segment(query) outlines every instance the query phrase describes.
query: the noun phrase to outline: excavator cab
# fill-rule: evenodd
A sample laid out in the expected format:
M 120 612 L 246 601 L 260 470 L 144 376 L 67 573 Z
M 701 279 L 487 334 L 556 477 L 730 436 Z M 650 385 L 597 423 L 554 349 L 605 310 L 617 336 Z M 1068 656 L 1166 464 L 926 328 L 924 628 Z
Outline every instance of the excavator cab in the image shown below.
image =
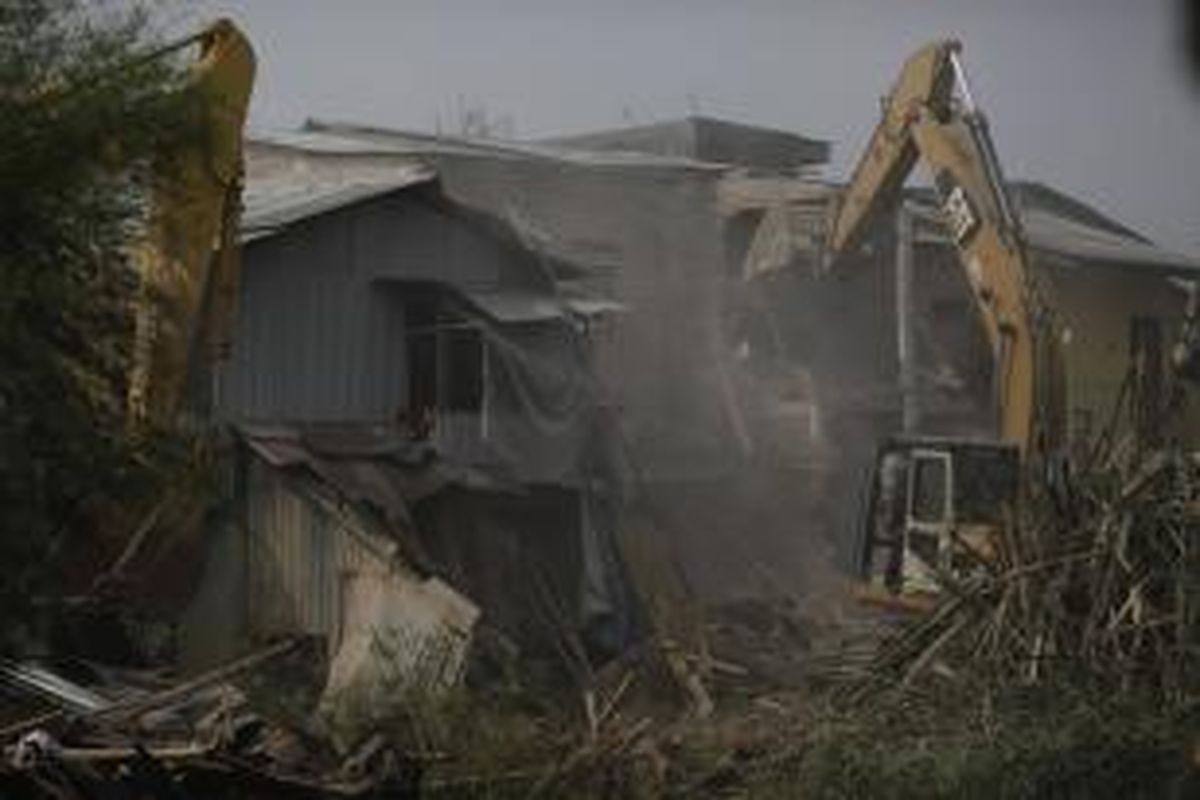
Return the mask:
M 883 590 L 890 594 L 933 595 L 946 576 L 964 578 L 992 558 L 992 542 L 1016 499 L 1020 459 L 1017 447 L 999 442 L 898 435 L 885 441 L 880 447 L 869 483 L 868 500 L 860 529 L 858 563 L 860 577 L 875 590 Z

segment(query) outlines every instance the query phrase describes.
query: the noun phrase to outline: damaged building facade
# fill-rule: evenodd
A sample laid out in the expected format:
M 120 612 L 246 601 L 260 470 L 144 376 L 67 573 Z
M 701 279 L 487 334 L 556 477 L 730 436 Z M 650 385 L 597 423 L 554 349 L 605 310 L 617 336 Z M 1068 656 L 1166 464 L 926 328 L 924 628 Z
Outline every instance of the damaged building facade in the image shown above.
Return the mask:
M 371 574 L 391 563 L 396 597 L 424 598 L 439 624 L 420 628 L 437 681 L 457 675 L 468 639 L 480 635 L 524 652 L 547 651 L 576 671 L 635 642 L 638 627 L 666 610 L 636 588 L 675 581 L 692 601 L 713 604 L 756 593 L 813 595 L 851 561 L 861 478 L 881 432 L 984 432 L 991 421 L 989 360 L 955 255 L 922 191 L 905 201 L 908 237 L 884 225 L 833 281 L 813 282 L 809 263 L 836 187 L 817 179 L 829 146 L 803 137 L 700 118 L 536 143 L 467 140 L 327 122 L 248 141 L 247 209 L 243 227 L 243 274 L 234 352 L 215 378 L 214 413 L 234 430 L 239 454 L 230 513 L 193 616 L 211 618 L 215 602 L 226 629 L 193 625 L 195 652 L 228 653 L 241 641 L 297 630 L 324 637 L 335 662 L 366 596 L 344 541 L 374 541 Z M 1076 349 L 1088 348 L 1104 368 L 1068 373 L 1070 425 L 1082 447 L 1113 403 L 1132 363 L 1133 329 L 1159 328 L 1156 363 L 1165 371 L 1166 338 L 1181 318 L 1184 296 L 1174 281 L 1196 268 L 1077 201 L 1039 185 L 1016 186 L 1037 268 L 1049 274 Z M 898 274 L 898 253 L 908 247 L 912 269 Z
M 726 181 L 722 198 L 733 268 L 747 278 L 741 313 L 745 320 L 743 346 L 756 373 L 799 371 L 812 411 L 811 448 L 835 456 L 828 459 L 831 510 L 841 562 L 849 568 L 863 501 L 861 490 L 880 438 L 896 432 L 986 438 L 995 435 L 996 415 L 991 353 L 959 257 L 927 190 L 907 190 L 899 210 L 878 223 L 868 240 L 830 276 L 819 276 L 821 248 L 830 205 L 839 187 L 818 182 L 746 177 Z M 1148 442 L 1176 441 L 1194 447 L 1199 429 L 1192 389 L 1171 375 L 1170 350 L 1182 329 L 1190 285 L 1200 273 L 1200 263 L 1156 246 L 1146 237 L 1071 196 L 1040 183 L 1011 183 L 1035 277 L 1054 309 L 1063 359 L 1062 418 L 1055 420 L 1072 455 L 1084 459 L 1103 438 L 1130 434 Z M 773 405 L 787 406 L 777 389 Z
M 233 430 L 238 453 L 227 523 L 213 546 L 185 640 L 192 652 L 218 658 L 246 641 L 297 631 L 324 637 L 335 664 L 362 609 L 363 589 L 391 562 L 395 595 L 426 599 L 444 624 L 420 629 L 430 653 L 482 631 L 524 650 L 552 649 L 573 663 L 613 654 L 632 643 L 640 614 L 628 576 L 669 575 L 702 600 L 753 588 L 769 563 L 786 577 L 810 547 L 793 533 L 796 516 L 776 511 L 795 475 L 747 482 L 747 402 L 726 327 L 731 282 L 718 210 L 718 185 L 731 166 L 699 160 L 733 153 L 746 169 L 800 174 L 825 157 L 827 145 L 793 135 L 694 119 L 638 134 L 645 153 L 626 152 L 621 135 L 599 134 L 586 152 L 559 144 L 485 143 L 313 121 L 302 131 L 249 140 L 239 308 L 231 358 L 214 375 L 213 415 Z M 457 658 L 431 658 L 438 681 L 461 666 Z M 758 513 L 761 534 L 732 535 Z M 782 541 L 783 558 L 760 546 Z M 370 569 L 354 567 L 366 546 Z
M 590 341 L 617 305 L 560 294 L 556 277 L 574 267 L 528 249 L 507 223 L 449 201 L 430 168 L 410 163 L 355 176 L 252 172 L 246 196 L 236 348 L 215 379 L 214 414 L 232 429 L 236 452 L 226 521 L 210 548 L 205 578 L 185 624 L 184 649 L 202 660 L 218 660 L 250 641 L 300 633 L 324 638 L 331 661 L 331 685 L 353 683 L 351 665 L 390 637 L 409 660 L 394 668 L 425 685 L 457 681 L 478 619 L 491 635 L 523 650 L 581 644 L 610 654 L 626 644 L 632 619 L 624 583 L 614 561 L 605 492 L 613 482 L 597 442 L 605 423 L 592 376 Z

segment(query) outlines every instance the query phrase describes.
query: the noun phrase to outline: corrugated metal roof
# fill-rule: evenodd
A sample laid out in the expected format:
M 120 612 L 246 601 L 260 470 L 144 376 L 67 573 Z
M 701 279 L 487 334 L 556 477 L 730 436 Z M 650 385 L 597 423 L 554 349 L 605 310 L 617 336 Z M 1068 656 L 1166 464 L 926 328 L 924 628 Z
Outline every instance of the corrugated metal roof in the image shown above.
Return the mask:
M 242 242 L 273 234 L 293 223 L 380 195 L 431 182 L 436 179 L 436 171 L 425 165 L 412 163 L 379 170 L 376 176 L 357 175 L 349 179 L 331 175 L 317 176 L 309 173 L 273 175 L 269 177 L 248 179 L 243 196 L 244 206 L 241 227 Z
M 595 152 L 537 143 L 445 136 L 328 120 L 308 119 L 302 131 L 284 134 L 256 134 L 251 138 L 261 143 L 331 154 L 383 154 L 423 156 L 452 154 L 525 159 L 542 159 L 595 167 L 682 169 L 709 172 L 724 172 L 727 167 L 684 157 L 666 156 L 643 153 L 611 152 Z
M 1200 261 L 1169 251 L 1150 243 L 1077 222 L 1039 209 L 1026 209 L 1022 216 L 1027 241 L 1030 246 L 1041 251 L 1084 262 L 1136 268 L 1146 268 L 1193 278 L 1200 270 Z
M 1022 209 L 1041 209 L 1056 216 L 1072 220 L 1091 227 L 1109 231 L 1118 235 L 1144 242 L 1150 243 L 1149 239 L 1084 202 L 1052 187 L 1036 181 L 1014 181 L 1009 184 L 1009 193 Z
M 108 699 L 85 687 L 79 685 L 38 664 L 29 662 L 22 663 L 0 658 L 0 685 L 10 686 L 20 692 L 34 695 L 44 698 L 57 705 L 78 713 L 94 712 L 112 705 Z
M 1116 227 L 1090 225 L 1052 210 L 1026 204 L 1020 213 L 1026 244 L 1034 250 L 1084 265 L 1101 265 L 1132 269 L 1144 269 L 1194 279 L 1200 271 L 1200 261 L 1162 248 L 1135 234 L 1123 235 Z M 949 239 L 939 224 L 933 207 L 921 204 L 916 207 L 924 212 L 926 223 L 920 233 L 921 241 L 949 244 Z
M 412 150 L 400 148 L 392 143 L 378 141 L 310 130 L 285 130 L 283 131 L 256 131 L 249 134 L 248 139 L 253 143 L 294 149 L 316 154 L 335 155 L 402 155 Z
M 1081 201 L 1052 188 L 1034 182 L 1018 182 L 1010 185 L 1018 204 L 1027 243 L 1033 249 L 1078 263 L 1151 270 L 1193 279 L 1200 270 L 1200 260 L 1164 249 L 1137 232 L 1102 214 Z M 723 213 L 728 216 L 745 210 L 787 208 L 793 229 L 799 224 L 796 220 L 817 219 L 827 214 L 826 208 L 844 188 L 818 182 L 748 177 L 734 174 L 722 180 L 719 194 Z M 919 232 L 921 241 L 949 244 L 949 240 L 938 222 L 931 188 L 910 188 L 905 191 L 906 198 L 925 220 Z M 780 210 L 764 218 L 761 228 L 779 227 Z M 794 254 L 775 248 L 774 261 L 791 259 Z M 805 239 L 799 244 L 813 249 L 816 244 Z M 766 264 L 761 253 L 754 257 Z M 765 230 L 758 239 L 772 232 Z
M 586 151 L 641 153 L 690 158 L 710 163 L 737 165 L 768 170 L 793 170 L 825 163 L 829 160 L 830 145 L 827 141 L 815 139 L 790 131 L 696 115 L 685 118 L 543 139 L 540 144 Z
M 1135 232 L 1099 215 L 1087 216 L 1088 206 L 1054 191 L 1063 201 L 1043 205 L 1026 189 L 1020 213 L 1027 245 L 1035 251 L 1055 256 L 1076 264 L 1148 270 L 1193 279 L 1200 271 L 1200 261 L 1159 247 Z M 735 211 L 753 207 L 753 201 L 760 200 L 768 210 L 759 225 L 744 261 L 748 276 L 772 271 L 799 257 L 816 254 L 827 213 L 826 206 L 834 197 L 828 187 L 800 182 L 793 192 L 766 182 L 738 182 L 734 180 L 728 189 L 728 210 Z M 950 241 L 931 202 L 931 192 L 919 190 L 906 192 L 922 223 L 918 232 L 920 242 L 949 245 Z M 1063 205 L 1069 201 L 1075 208 Z
M 1035 250 L 1084 265 L 1102 265 L 1125 268 L 1145 269 L 1193 279 L 1200 270 L 1200 261 L 1162 248 L 1138 232 L 1109 217 L 1082 201 L 1056 189 L 1037 182 L 1017 181 L 1009 185 L 1010 192 L 1017 202 L 1027 244 Z M 927 189 L 906 192 L 933 215 L 933 192 Z M 940 226 L 932 224 L 923 232 L 926 239 L 945 238 Z

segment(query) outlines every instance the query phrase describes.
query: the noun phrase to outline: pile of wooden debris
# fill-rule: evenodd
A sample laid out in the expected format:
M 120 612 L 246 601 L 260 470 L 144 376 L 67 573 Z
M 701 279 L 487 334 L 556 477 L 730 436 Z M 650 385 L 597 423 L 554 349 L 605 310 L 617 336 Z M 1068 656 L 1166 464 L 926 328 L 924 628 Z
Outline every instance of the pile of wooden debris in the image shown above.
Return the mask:
M 234 682 L 247 686 L 288 660 L 310 658 L 306 641 L 287 639 L 229 664 L 182 682 L 168 682 L 152 673 L 75 664 L 75 672 L 89 672 L 93 685 L 83 686 L 40 664 L 9 662 L 0 665 L 6 716 L 11 717 L 15 708 L 39 703 L 44 710 L 0 728 L 4 748 L 0 774 L 0 795 L 7 797 L 49 798 L 234 797 L 356 797 L 386 788 L 400 796 L 413 793 L 419 780 L 418 764 L 390 749 L 381 737 L 371 737 L 349 753 L 337 754 L 323 738 L 293 721 L 265 717 Z
M 396 705 L 403 712 L 348 740 L 317 724 L 315 694 L 301 701 L 257 692 L 288 661 L 317 661 L 306 642 L 286 641 L 184 682 L 126 670 L 92 668 L 92 680 L 73 683 L 66 674 L 26 663 L 0 662 L 0 795 L 39 797 L 204 797 L 461 796 L 584 797 L 725 795 L 800 786 L 818 798 L 883 787 L 894 796 L 958 796 L 965 788 L 991 786 L 998 774 L 1024 782 L 1012 796 L 1045 796 L 1066 764 L 1098 769 L 1092 787 L 1124 775 L 1130 787 L 1146 781 L 1194 780 L 1187 721 L 1200 707 L 1200 462 L 1183 453 L 1125 451 L 1070 481 L 1069 491 L 1034 492 L 991 559 L 966 577 L 947 576 L 936 608 L 904 623 L 870 617 L 816 620 L 800 598 L 740 602 L 701 614 L 684 599 L 662 602 L 644 646 L 562 685 L 540 682 L 527 671 L 502 681 L 492 675 L 434 703 L 405 694 Z M 8 701 L 40 694 L 41 708 Z
M 1072 481 L 1070 490 L 1033 496 L 1024 519 L 1010 526 L 994 560 L 984 563 L 965 581 L 945 576 L 941 601 L 933 612 L 884 646 L 856 691 L 868 698 L 880 689 L 911 688 L 922 682 L 982 681 L 986 685 L 1031 686 L 1061 680 L 1090 683 L 1116 691 L 1146 690 L 1174 707 L 1196 702 L 1200 681 L 1200 464 L 1191 454 L 1163 451 L 1145 454 L 1129 451 Z

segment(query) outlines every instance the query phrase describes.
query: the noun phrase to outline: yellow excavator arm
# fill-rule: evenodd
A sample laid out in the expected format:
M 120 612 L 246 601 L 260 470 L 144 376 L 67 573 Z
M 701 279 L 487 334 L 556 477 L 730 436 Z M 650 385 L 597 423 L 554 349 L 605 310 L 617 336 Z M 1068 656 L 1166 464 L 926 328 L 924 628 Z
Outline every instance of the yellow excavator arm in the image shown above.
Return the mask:
M 1038 414 L 1047 404 L 1052 381 L 1048 378 L 1054 337 L 1043 331 L 1049 323 L 1047 311 L 1035 290 L 1018 218 L 1009 199 L 983 114 L 975 109 L 957 55 L 961 47 L 954 41 L 941 41 L 923 47 L 908 59 L 884 105 L 882 118 L 833 213 L 827 247 L 826 269 L 835 269 L 884 206 L 898 202 L 901 189 L 918 160 L 926 165 L 937 192 L 943 217 L 960 257 L 994 355 L 999 437 L 1025 451 L 1048 435 L 1054 414 Z
M 255 56 L 247 39 L 231 21 L 222 18 L 200 33 L 164 49 L 166 53 L 198 42 L 200 54 L 189 70 L 186 91 L 195 92 L 204 125 L 194 143 L 165 159 L 151 199 L 150 212 L 142 240 L 133 252 L 142 285 L 136 313 L 135 343 L 126 401 L 133 424 L 174 424 L 183 408 L 188 376 L 227 353 L 238 279 L 237 232 L 243 173 L 242 138 L 255 72 Z
M 871 220 L 875 218 L 885 203 L 895 201 L 904 182 L 917 162 L 919 154 L 911 128 L 924 109 L 945 107 L 951 94 L 951 73 L 946 69 L 951 53 L 959 47 L 956 42 L 946 41 L 925 45 L 906 61 L 895 84 L 884 102 L 881 119 L 874 130 L 868 145 L 857 163 L 846 191 L 842 196 L 829 233 L 830 254 L 841 255 L 856 243 Z

